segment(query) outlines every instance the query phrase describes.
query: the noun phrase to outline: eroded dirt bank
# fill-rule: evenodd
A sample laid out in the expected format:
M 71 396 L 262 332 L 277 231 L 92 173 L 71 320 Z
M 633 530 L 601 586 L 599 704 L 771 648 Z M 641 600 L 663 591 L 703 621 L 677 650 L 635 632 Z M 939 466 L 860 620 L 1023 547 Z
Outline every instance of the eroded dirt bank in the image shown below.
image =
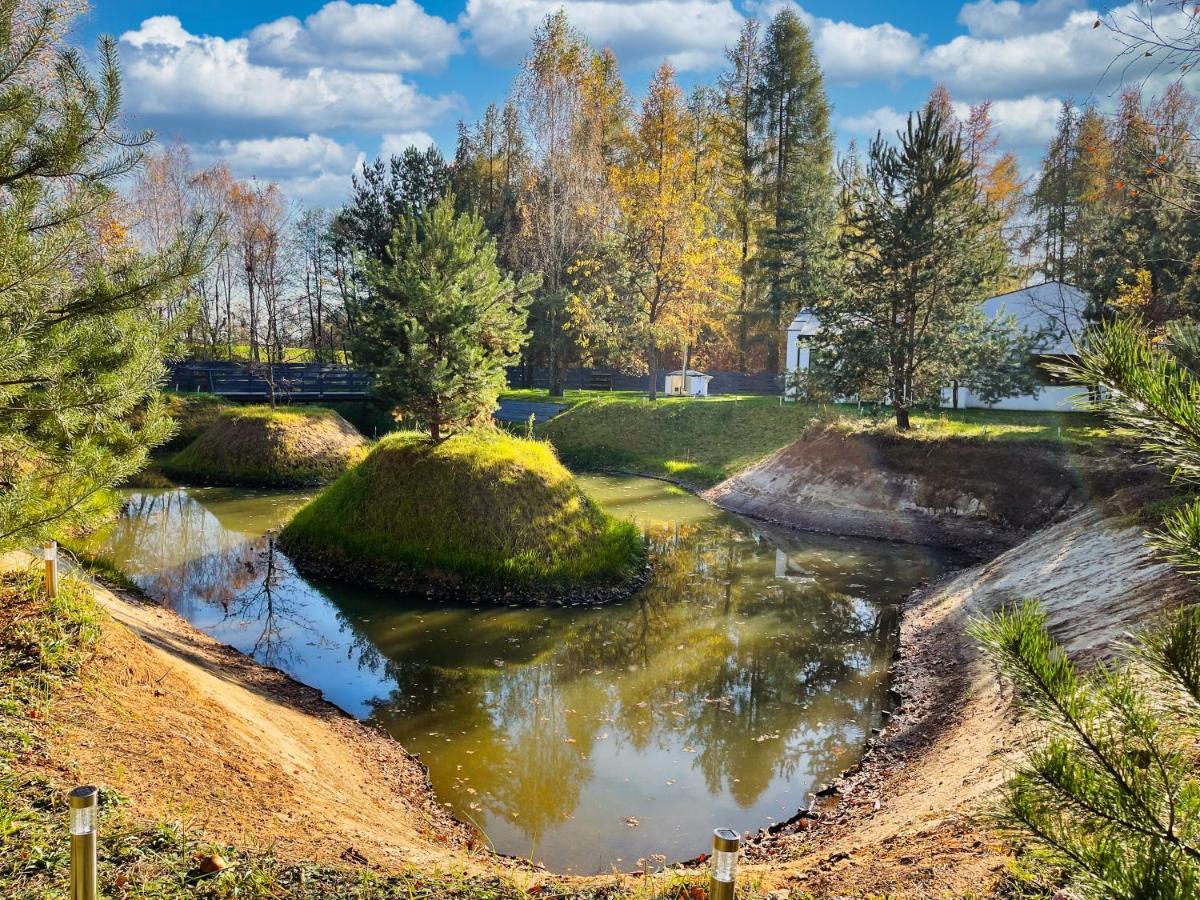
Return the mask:
M 709 490 L 703 496 L 721 507 L 745 515 L 806 530 L 956 548 L 988 556 L 1014 545 L 1032 532 L 1078 511 L 1093 495 L 1108 496 L 1117 486 L 1148 477 L 1150 472 L 1132 467 L 1128 461 L 1102 457 L 1078 457 L 1060 445 L 1046 442 L 1003 442 L 974 439 L 921 440 L 884 433 L 849 432 L 834 426 L 812 430 L 802 438 Z
M 1150 621 L 1157 611 L 1195 597 L 1189 585 L 1151 557 L 1139 524 L 1090 508 L 1048 528 L 989 562 L 956 575 L 914 596 L 904 618 L 895 686 L 901 704 L 860 767 L 842 778 L 833 796 L 815 803 L 816 818 L 797 821 L 774 836 L 765 836 L 750 851 L 751 858 L 772 864 L 772 876 L 819 897 L 879 895 L 912 897 L 985 896 L 997 887 L 1004 873 L 1004 850 L 987 825 L 987 814 L 1000 797 L 1000 789 L 1028 743 L 1031 729 L 1017 718 L 993 668 L 963 633 L 971 617 L 1029 596 L 1040 597 L 1047 609 L 1052 631 L 1076 660 L 1087 665 L 1112 654 L 1125 633 Z
M 469 866 L 471 836 L 436 803 L 424 767 L 387 735 L 362 725 L 323 700 L 318 692 L 205 636 L 168 609 L 96 587 L 96 600 L 112 619 L 103 623 L 100 641 L 79 682 L 67 688 L 45 728 L 46 752 L 39 766 L 67 780 L 83 776 L 127 795 L 145 818 L 183 821 L 212 839 L 253 851 L 269 851 L 282 861 L 369 864 L 387 873 L 408 866 Z

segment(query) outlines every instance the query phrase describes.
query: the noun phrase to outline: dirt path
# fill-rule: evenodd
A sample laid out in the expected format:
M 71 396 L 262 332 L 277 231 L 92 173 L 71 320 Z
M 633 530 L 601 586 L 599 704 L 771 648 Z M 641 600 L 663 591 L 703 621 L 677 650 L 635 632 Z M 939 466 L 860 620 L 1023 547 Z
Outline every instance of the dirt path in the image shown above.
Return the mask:
M 368 863 L 387 872 L 408 865 L 466 865 L 469 836 L 435 801 L 424 768 L 388 736 L 362 725 L 323 700 L 317 692 L 205 636 L 167 609 L 97 588 L 98 603 L 124 628 L 106 622 L 97 651 L 80 684 L 65 695 L 49 734 L 48 766 L 108 785 L 127 795 L 146 816 L 182 820 L 214 839 L 252 850 L 271 850 L 281 860 Z
M 965 636 L 965 625 L 975 615 L 1031 595 L 1043 599 L 1052 631 L 1078 661 L 1089 663 L 1110 655 L 1126 632 L 1150 620 L 1155 612 L 1195 595 L 1190 586 L 1149 556 L 1140 527 L 1088 510 L 1049 528 L 988 563 L 955 576 L 913 598 L 903 621 L 896 687 L 904 702 L 859 770 L 843 778 L 816 821 L 801 821 L 750 850 L 756 860 L 785 861 L 774 874 L 818 897 L 873 895 L 931 897 L 987 894 L 1001 880 L 1005 862 L 1002 847 L 987 827 L 986 816 L 1031 736 L 1028 725 L 1018 720 L 994 671 Z

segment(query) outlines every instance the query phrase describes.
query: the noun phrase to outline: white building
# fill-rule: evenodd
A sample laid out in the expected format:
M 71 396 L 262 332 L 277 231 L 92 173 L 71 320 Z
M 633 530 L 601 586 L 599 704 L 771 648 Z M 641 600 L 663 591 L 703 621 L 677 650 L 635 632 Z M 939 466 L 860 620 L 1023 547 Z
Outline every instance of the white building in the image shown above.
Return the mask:
M 708 386 L 713 376 L 691 369 L 686 371 L 678 370 L 665 373 L 663 389 L 664 394 L 671 396 L 708 396 Z
M 983 313 L 990 318 L 1013 316 L 1020 327 L 1030 332 L 1049 330 L 1051 337 L 1043 352 L 1044 356 L 1060 356 L 1072 354 L 1083 332 L 1087 295 L 1072 285 L 1050 281 L 993 297 L 983 303 Z M 943 405 L 964 408 L 989 408 L 1019 410 L 1068 411 L 1076 408 L 1072 400 L 1086 389 L 1080 386 L 1044 385 L 1037 395 L 1021 395 L 1001 400 L 993 404 L 985 404 L 964 387 L 947 387 L 943 393 Z M 820 324 L 813 311 L 805 310 L 797 314 L 788 329 L 786 358 L 789 371 L 808 371 L 812 340 L 820 331 Z

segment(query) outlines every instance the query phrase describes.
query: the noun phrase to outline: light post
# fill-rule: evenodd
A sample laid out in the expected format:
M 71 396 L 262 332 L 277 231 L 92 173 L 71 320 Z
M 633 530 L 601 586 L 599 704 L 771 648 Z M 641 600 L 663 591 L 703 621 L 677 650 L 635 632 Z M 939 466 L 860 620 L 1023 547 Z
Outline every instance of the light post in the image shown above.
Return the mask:
M 96 853 L 97 831 L 98 789 L 93 786 L 80 786 L 69 793 L 71 850 L 70 859 L 70 870 L 71 900 L 97 900 Z
M 44 578 L 46 594 L 48 599 L 55 599 L 58 589 L 58 558 L 57 545 L 55 541 L 50 541 L 45 544 L 43 549 L 45 578 Z
M 734 900 L 737 863 L 740 846 L 740 839 L 737 832 L 727 828 L 719 828 L 714 830 L 711 877 L 709 895 L 710 900 Z

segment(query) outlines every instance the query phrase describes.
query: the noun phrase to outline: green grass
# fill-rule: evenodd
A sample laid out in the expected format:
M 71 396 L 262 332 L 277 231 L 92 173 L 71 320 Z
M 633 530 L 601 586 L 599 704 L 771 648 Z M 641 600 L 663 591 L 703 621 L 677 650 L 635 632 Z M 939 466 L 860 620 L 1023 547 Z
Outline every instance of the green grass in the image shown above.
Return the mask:
M 568 392 L 568 409 L 537 428 L 537 434 L 553 443 L 565 463 L 579 469 L 613 469 L 668 478 L 692 488 L 707 488 L 802 437 L 807 428 L 817 422 L 846 428 L 894 433 L 890 410 L 846 404 L 826 405 L 780 402 L 778 397 L 720 395 L 702 399 L 666 398 L 651 402 L 642 395 L 625 392 Z M 966 439 L 996 441 L 1044 441 L 1061 443 L 1075 450 L 1094 450 L 1109 439 L 1099 419 L 1087 414 L 970 410 L 937 410 L 913 415 L 910 440 Z M 523 391 L 504 394 L 515 399 L 548 401 L 546 391 Z
M 410 869 L 386 875 L 365 867 L 283 863 L 268 853 L 249 853 L 207 840 L 202 833 L 181 824 L 140 815 L 134 801 L 101 785 L 98 854 L 99 891 L 102 897 L 134 897 L 146 900 L 242 900 L 342 898 L 346 900 L 606 900 L 675 900 L 706 881 L 703 871 L 676 871 L 632 885 L 604 879 L 581 886 L 570 880 L 548 878 L 526 891 L 498 865 L 493 872 L 470 873 L 449 863 L 437 870 Z M 45 900 L 68 897 L 69 869 L 66 793 L 73 786 L 42 775 L 47 749 L 39 730 L 54 727 L 54 702 L 63 688 L 81 677 L 106 619 L 95 604 L 89 584 L 72 576 L 61 577 L 59 597 L 48 602 L 41 591 L 40 576 L 9 572 L 0 577 L 0 896 L 8 900 Z M 197 861 L 217 853 L 228 865 L 216 874 L 201 874 Z
M 329 483 L 365 454 L 365 442 L 355 429 L 332 410 L 305 406 L 225 406 L 188 446 L 163 462 L 161 468 L 170 477 L 185 481 L 236 485 L 303 486 Z
M 479 428 L 434 445 L 416 432 L 395 433 L 381 440 L 362 463 L 354 467 L 299 512 L 280 537 L 293 558 L 333 574 L 363 573 L 363 580 L 382 583 L 474 581 L 483 584 L 576 587 L 626 581 L 641 567 L 643 551 L 640 535 L 633 525 L 608 516 L 586 497 L 547 443 L 518 438 L 498 429 Z
M 191 394 L 164 390 L 163 395 L 168 413 L 176 423 L 176 432 L 164 447 L 159 448 L 159 452 L 178 450 L 195 440 L 206 428 L 218 419 L 223 412 L 230 408 L 230 404 L 222 398 L 215 395 L 197 393 Z

